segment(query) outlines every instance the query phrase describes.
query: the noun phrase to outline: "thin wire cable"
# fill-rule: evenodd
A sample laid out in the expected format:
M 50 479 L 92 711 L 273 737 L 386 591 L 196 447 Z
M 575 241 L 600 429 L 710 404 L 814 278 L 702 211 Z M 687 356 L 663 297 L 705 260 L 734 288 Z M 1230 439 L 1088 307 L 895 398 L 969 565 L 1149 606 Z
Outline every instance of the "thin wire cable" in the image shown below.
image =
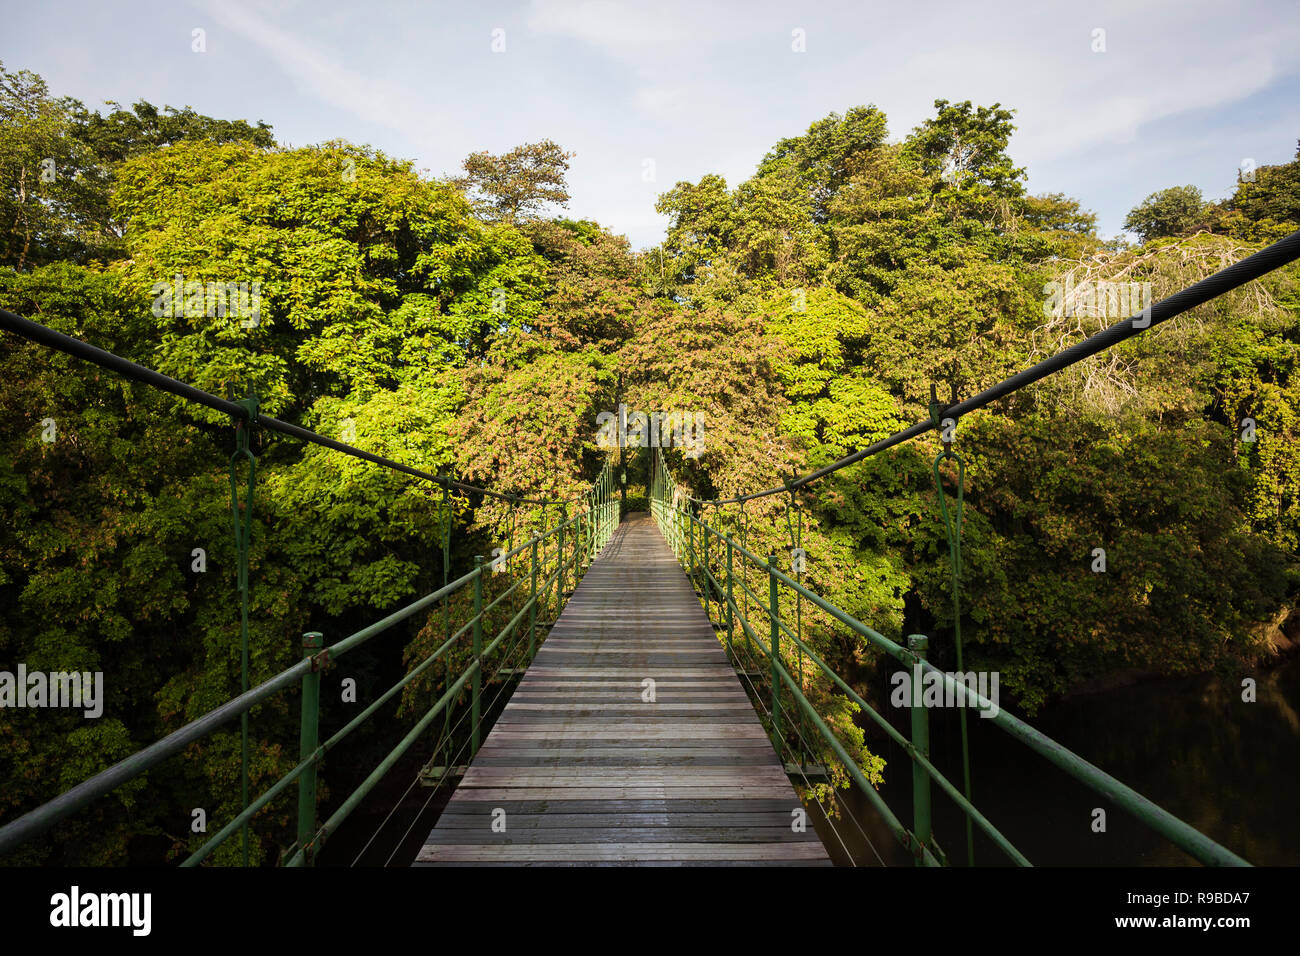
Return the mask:
M 851 850 L 846 845 L 828 810 L 817 795 L 813 785 L 809 779 L 802 764 L 799 764 L 799 772 L 828 825 L 832 829 L 853 866 L 858 865 Z M 852 811 L 839 795 L 833 786 L 831 795 L 844 807 L 846 817 L 854 824 L 865 842 L 882 866 L 887 865 Z M 772 711 L 764 702 L 764 697 L 747 674 L 742 673 L 742 678 L 748 682 L 754 700 L 763 714 L 772 720 Z M 778 694 L 775 704 L 788 722 L 793 724 L 793 715 L 781 702 Z M 808 742 L 796 726 L 796 731 L 802 743 L 809 753 L 813 752 Z M 762 665 L 755 657 L 751 665 Z
M 388 857 L 385 866 L 389 864 L 403 844 L 416 824 L 427 808 L 433 797 L 449 778 L 451 768 L 464 752 L 471 742 L 468 736 L 448 765 L 448 773 L 433 786 L 429 796 L 421 808 L 414 817 Z M 481 728 L 487 714 L 492 712 L 492 709 L 505 691 L 507 681 L 503 680 L 499 690 L 484 709 L 477 726 Z M 519 628 L 519 635 L 507 653 L 507 660 L 510 660 L 509 656 L 523 641 L 523 629 Z M 400 806 L 401 799 L 380 826 L 380 830 L 386 825 L 387 821 Z M 466 710 L 457 724 L 457 728 L 471 712 Z M 409 793 L 411 788 L 421 778 L 418 772 L 411 786 L 408 786 L 407 793 Z M 371 840 L 378 836 L 378 829 Z M 405 793 L 401 800 L 405 799 Z
M 351 865 L 356 866 L 359 861 L 391 819 L 414 787 L 419 781 L 423 772 L 423 766 L 416 774 L 412 781 L 393 807 L 381 822 L 359 853 Z M 451 770 L 464 748 L 452 755 L 450 751 L 455 733 L 459 728 L 471 711 L 465 710 L 460 718 L 453 726 L 445 727 L 443 733 L 434 749 L 435 754 L 445 739 L 448 750 L 449 758 L 446 765 L 447 771 L 443 778 L 450 776 Z M 506 653 L 510 655 L 523 640 L 523 627 L 517 627 L 518 636 L 514 643 Z M 403 835 L 385 865 L 390 862 L 410 832 L 410 826 Z M 456 705 L 456 701 L 449 701 L 446 710 L 447 717 L 446 722 L 450 722 L 450 716 Z M 490 702 L 485 712 L 490 712 L 490 708 L 495 704 L 504 688 L 504 681 L 502 687 Z M 427 799 L 425 804 L 417 814 L 411 825 L 412 828 L 429 803 Z M 444 688 L 450 688 L 450 672 L 444 680 Z M 442 784 L 442 780 L 431 789 L 435 793 Z M 449 649 L 447 656 L 449 670 L 452 656 Z M 482 717 L 480 717 L 480 727 L 482 723 Z

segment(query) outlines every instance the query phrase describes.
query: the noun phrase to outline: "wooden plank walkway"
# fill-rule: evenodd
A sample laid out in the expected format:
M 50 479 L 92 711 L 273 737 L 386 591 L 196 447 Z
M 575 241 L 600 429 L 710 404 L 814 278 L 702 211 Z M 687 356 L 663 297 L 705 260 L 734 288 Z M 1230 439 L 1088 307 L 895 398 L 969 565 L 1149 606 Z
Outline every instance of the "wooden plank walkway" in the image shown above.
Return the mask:
M 591 566 L 465 774 L 413 866 L 478 865 L 831 865 L 809 817 L 803 833 L 792 826 L 801 805 L 689 582 L 649 514 L 631 514 Z M 645 679 L 654 680 L 655 702 L 643 701 Z

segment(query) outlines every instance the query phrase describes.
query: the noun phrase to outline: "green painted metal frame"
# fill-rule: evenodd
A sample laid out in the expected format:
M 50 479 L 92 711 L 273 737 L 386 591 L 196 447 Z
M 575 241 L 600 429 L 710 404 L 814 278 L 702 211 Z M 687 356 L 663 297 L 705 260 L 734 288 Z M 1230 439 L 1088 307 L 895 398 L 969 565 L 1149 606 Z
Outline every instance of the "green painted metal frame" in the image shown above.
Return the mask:
M 527 552 L 531 566 L 528 572 L 489 603 L 483 604 L 483 578 L 486 567 L 479 558 L 474 570 L 328 647 L 319 631 L 303 635 L 304 658 L 298 663 L 1 828 L 0 855 L 24 843 L 95 800 L 145 772 L 237 717 L 244 721 L 251 708 L 300 682 L 301 686 L 300 761 L 253 801 L 243 800 L 245 808 L 180 865 L 196 866 L 235 834 L 243 832 L 254 816 L 294 784 L 298 784 L 296 843 L 287 854 L 289 867 L 312 864 L 322 845 L 441 714 L 450 712 L 469 683 L 473 719 L 470 734 L 475 743 L 482 729 L 482 676 L 485 660 L 516 632 L 527 641 L 529 661 L 537 648 L 538 606 L 557 616 L 565 596 L 560 584 L 571 566 L 575 581 L 611 538 L 619 521 L 617 498 L 613 498 L 612 459 L 607 459 L 600 474 L 583 499 L 586 506 L 503 554 L 502 562 Z M 439 647 L 324 743 L 318 740 L 321 672 L 340 658 L 398 624 L 445 601 L 466 587 L 475 593 L 474 614 Z M 453 648 L 467 633 L 473 635 L 472 659 L 429 710 L 320 827 L 316 825 L 317 772 L 326 754 Z M 488 614 L 527 583 L 529 598 L 485 647 L 482 643 L 482 628 Z M 555 551 L 548 553 L 548 542 L 555 540 Z
M 905 665 L 936 676 L 956 699 L 992 709 L 992 704 L 925 660 L 926 639 L 922 634 L 909 637 L 910 649 L 899 646 L 777 569 L 776 555 L 764 559 L 693 514 L 691 497 L 682 493 L 672 478 L 661 450 L 656 449 L 651 484 L 651 513 L 688 573 L 693 570 L 693 549 L 688 553 L 683 541 L 713 540 L 727 549 L 726 582 L 720 582 L 709 567 L 703 567 L 704 588 L 711 591 L 720 609 L 725 608 L 730 652 L 733 626 L 738 624 L 752 646 L 769 657 L 773 715 L 779 714 L 778 692 L 784 684 L 800 713 L 807 717 L 855 785 L 918 864 L 939 866 L 947 861 L 931 832 L 929 786 L 934 783 L 961 809 L 969 823 L 986 835 L 1014 864 L 1028 867 L 1031 863 L 929 760 L 928 716 L 922 707 L 912 707 L 911 740 L 898 731 L 780 619 L 778 592 L 780 588 L 804 598 L 863 639 Z M 804 694 L 802 687 L 786 666 L 780 647 L 780 634 L 817 666 L 825 677 L 906 752 L 913 767 L 914 819 L 911 831 L 892 812 Z M 1248 862 L 1041 732 L 999 708 L 990 722 L 1085 785 L 1111 801 L 1205 865 L 1250 866 Z M 769 596 L 761 601 L 736 573 L 735 561 L 753 566 L 769 577 Z M 770 625 L 766 644 L 734 597 L 735 586 L 748 593 Z M 781 754 L 787 748 L 777 719 L 772 739 Z

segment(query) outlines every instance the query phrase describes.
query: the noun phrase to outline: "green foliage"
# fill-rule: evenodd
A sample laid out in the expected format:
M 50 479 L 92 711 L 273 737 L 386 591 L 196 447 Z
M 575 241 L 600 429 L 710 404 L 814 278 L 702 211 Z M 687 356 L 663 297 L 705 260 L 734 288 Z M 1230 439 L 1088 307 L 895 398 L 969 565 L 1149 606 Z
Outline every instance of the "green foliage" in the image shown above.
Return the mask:
M 1226 204 L 1228 213 L 1223 226 L 1233 234 L 1250 241 L 1263 243 L 1275 241 L 1300 228 L 1300 142 L 1298 142 L 1296 157 L 1291 163 L 1275 166 L 1263 166 L 1253 171 L 1253 179 L 1242 178 L 1233 197 Z
M 596 418 L 619 407 L 701 416 L 703 454 L 665 453 L 683 491 L 704 500 L 752 492 L 876 442 L 924 416 L 931 384 L 964 398 L 1114 320 L 1044 310 L 1048 281 L 1149 281 L 1159 299 L 1299 226 L 1297 162 L 1260 169 L 1225 203 L 1206 206 L 1193 186 L 1158 192 L 1129 216 L 1144 246 L 1101 245 L 1092 213 L 1064 195 L 1028 196 L 1009 152 L 1012 110 L 936 100 L 935 114 L 895 144 L 876 106 L 851 107 L 780 141 L 734 190 L 717 174 L 674 185 L 655 207 L 671 219 L 663 245 L 642 255 L 595 222 L 540 218 L 544 204 L 567 202 L 568 154 L 549 141 L 467 158 L 461 181 L 426 180 L 407 162 L 340 141 L 299 149 L 275 148 L 268 127 L 139 103 L 101 115 L 51 95 L 35 74 L 0 72 L 0 305 L 216 394 L 257 392 L 264 412 L 426 471 L 452 472 L 498 491 L 568 497 L 585 487 L 604 462 Z M 1290 267 L 959 423 L 957 446 L 969 463 L 962 600 L 968 666 L 997 670 L 1024 710 L 1123 670 L 1173 674 L 1262 660 L 1300 593 L 1300 270 Z M 0 659 L 43 669 L 104 670 L 110 704 L 101 720 L 0 710 L 0 815 L 13 817 L 230 698 L 240 684 L 231 528 L 228 420 L 14 338 L 0 341 L 0 508 Z M 280 671 L 301 653 L 295 636 L 310 627 L 336 640 L 465 570 L 496 541 L 519 541 L 556 512 L 438 492 L 408 477 L 257 431 L 249 649 L 254 683 Z M 953 621 L 946 541 L 931 470 L 938 443 L 926 438 L 862 461 L 798 493 L 713 509 L 708 518 L 759 555 L 807 549 L 807 586 L 890 638 L 929 632 L 935 662 L 950 664 Z M 105 863 L 171 857 L 198 847 L 188 809 L 203 806 L 218 827 L 238 810 L 239 739 L 224 728 L 17 854 L 11 862 Z M 354 661 L 364 684 L 426 659 L 464 615 L 465 594 L 397 631 L 392 644 Z M 290 699 L 279 698 L 253 711 L 252 774 L 256 793 L 293 765 L 298 730 Z M 787 595 L 781 608 L 815 652 L 848 676 L 878 656 L 830 616 Z M 809 673 L 804 689 L 875 783 L 883 773 L 847 697 Z M 469 657 L 462 643 L 402 695 L 401 720 L 429 705 Z M 288 805 L 280 800 L 257 819 L 254 859 L 270 863 L 291 838 Z M 629 500 L 642 500 L 646 458 L 628 454 Z M 349 742 L 362 750 L 393 742 L 381 727 Z M 231 307 L 227 283 L 245 284 L 253 298 Z M 193 548 L 206 550 L 208 572 L 191 570 Z M 1107 550 L 1106 573 L 1090 570 L 1096 547 Z M 40 176 L 45 158 L 73 175 Z
M 570 197 L 565 184 L 569 161 L 575 154 L 566 152 L 549 139 L 535 143 L 525 144 L 499 156 L 485 151 L 473 153 L 463 161 L 465 175 L 455 181 L 458 186 L 477 195 L 476 208 L 489 218 L 505 220 L 512 223 L 535 217 L 536 213 L 547 204 L 566 205 Z
M 1127 214 L 1123 228 L 1136 232 L 1144 243 L 1157 238 L 1183 235 L 1189 232 L 1203 215 L 1206 205 L 1199 188 L 1190 185 L 1168 188 L 1152 194 Z
M 1031 708 L 1079 683 L 1125 668 L 1178 673 L 1201 671 L 1230 660 L 1251 660 L 1268 650 L 1252 627 L 1285 600 L 1289 586 L 1285 553 L 1243 527 L 1240 511 L 1244 480 L 1230 465 L 1230 438 L 1222 429 L 1201 422 L 1173 432 L 1143 421 L 1085 420 L 1034 416 L 1012 421 L 990 417 L 968 426 L 962 443 L 969 461 L 970 482 L 963 609 L 975 626 L 964 629 L 975 667 L 998 670 L 1022 704 Z M 922 595 L 942 628 L 951 624 L 943 567 L 924 575 Z M 1093 571 L 1096 547 L 1105 550 L 1105 573 Z
M 1152 243 L 1142 250 L 1101 250 L 1093 215 L 1067 196 L 1026 196 L 1008 151 L 1011 111 L 937 101 L 935 114 L 899 145 L 884 143 L 884 120 L 869 108 L 849 112 L 857 125 L 833 115 L 772 150 L 753 178 L 732 191 L 716 175 L 676 185 L 658 206 L 672 218 L 664 248 L 646 258 L 647 284 L 714 328 L 717 309 L 760 316 L 763 333 L 782 343 L 771 366 L 786 402 L 779 428 L 791 451 L 773 462 L 770 439 L 723 445 L 721 461 L 683 462 L 680 477 L 698 497 L 769 488 L 801 457 L 814 468 L 925 416 L 930 384 L 966 397 L 1115 320 L 1045 315 L 1044 294 L 1052 281 L 1150 281 L 1157 300 L 1250 253 L 1250 247 L 1214 236 Z M 966 536 L 965 633 L 977 666 L 1001 668 L 1007 685 L 1028 710 L 1094 679 L 1126 668 L 1176 674 L 1269 654 L 1261 627 L 1285 617 L 1295 601 L 1294 375 L 1298 326 L 1293 269 L 1196 310 L 1153 333 L 1050 379 L 997 410 L 961 424 L 959 447 L 971 453 Z M 932 632 L 939 660 L 950 646 L 951 612 L 946 545 L 924 444 L 881 455 L 820 482 L 807 495 L 808 580 L 824 595 L 896 639 L 906 630 Z M 1243 214 L 1207 211 L 1198 193 L 1158 193 L 1138 218 L 1152 240 L 1207 226 L 1255 237 Z M 1242 183 L 1236 205 L 1273 224 L 1288 216 L 1289 167 L 1258 171 L 1256 184 Z M 833 663 L 871 659 L 856 639 L 813 615 L 813 640 Z M 783 550 L 779 498 L 747 504 L 756 543 Z M 1085 559 L 1097 545 L 1119 550 L 1123 564 L 1108 578 L 1091 576 Z M 1246 414 L 1260 423 L 1257 441 L 1232 443 Z M 684 368 L 710 351 L 692 341 L 679 344 Z M 778 236 L 784 244 L 756 245 L 755 236 Z M 750 480 L 718 483 L 722 469 Z
M 895 431 L 903 423 L 893 399 L 861 365 L 872 338 L 870 315 L 860 304 L 832 290 L 821 288 L 808 291 L 800 289 L 773 302 L 768 328 L 788 345 L 791 358 L 778 364 L 776 370 L 792 407 L 783 420 L 782 429 L 808 446 L 826 445 L 837 454 L 872 443 Z
M 119 167 L 128 159 L 164 146 L 185 141 L 213 144 L 246 141 L 264 149 L 274 146 L 269 125 L 213 119 L 186 108 L 165 107 L 162 111 L 145 101 L 136 102 L 129 112 L 115 102 L 107 115 L 89 111 L 75 98 L 52 98 L 42 78 L 27 71 L 8 73 L 0 63 L 0 222 L 6 223 L 0 235 L 0 264 L 21 269 L 62 260 L 84 263 L 122 258 L 127 250 L 121 238 L 126 222 L 113 214 L 112 199 Z
M 70 172 L 83 161 L 84 152 L 71 136 L 72 123 L 66 104 L 52 99 L 42 78 L 25 70 L 9 74 L 0 62 L 0 224 L 0 265 L 22 269 L 63 259 L 70 253 L 68 233 L 76 230 L 74 204 L 76 185 Z
M 1024 178 L 1024 170 L 1014 166 L 1006 149 L 1015 127 L 1011 122 L 1014 111 L 1002 109 L 997 102 L 991 107 L 973 107 L 969 100 L 955 105 L 940 98 L 933 103 L 937 114 L 916 128 L 907 142 L 908 149 L 919 159 L 923 172 L 937 177 L 950 187 L 977 201 L 986 193 L 997 196 L 1016 197 L 1024 193 L 1019 181 Z

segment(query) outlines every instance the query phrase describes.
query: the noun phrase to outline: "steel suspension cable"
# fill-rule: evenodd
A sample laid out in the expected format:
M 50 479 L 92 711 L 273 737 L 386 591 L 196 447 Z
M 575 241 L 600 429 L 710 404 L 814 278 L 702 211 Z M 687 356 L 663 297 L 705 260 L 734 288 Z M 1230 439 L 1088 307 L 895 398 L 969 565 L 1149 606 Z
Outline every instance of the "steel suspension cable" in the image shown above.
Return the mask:
M 318 434 L 302 427 L 261 414 L 238 402 L 223 399 L 151 369 L 44 326 L 4 309 L 0 309 L 0 327 L 29 340 L 114 372 L 123 376 L 177 396 L 296 439 L 328 448 L 393 470 L 465 492 L 477 493 L 502 500 L 510 500 L 508 495 L 427 472 Z M 520 498 L 527 503 L 542 503 L 548 499 Z
M 1099 353 L 1300 258 L 1300 229 L 1286 237 L 1153 305 L 1149 309 L 1121 321 L 944 410 L 942 415 L 954 419 L 986 406 L 1052 374 Z M 791 487 L 801 488 L 819 479 L 934 429 L 934 420 L 924 420 L 871 445 L 781 486 L 727 499 L 713 499 L 717 504 L 747 501 L 782 493 Z

